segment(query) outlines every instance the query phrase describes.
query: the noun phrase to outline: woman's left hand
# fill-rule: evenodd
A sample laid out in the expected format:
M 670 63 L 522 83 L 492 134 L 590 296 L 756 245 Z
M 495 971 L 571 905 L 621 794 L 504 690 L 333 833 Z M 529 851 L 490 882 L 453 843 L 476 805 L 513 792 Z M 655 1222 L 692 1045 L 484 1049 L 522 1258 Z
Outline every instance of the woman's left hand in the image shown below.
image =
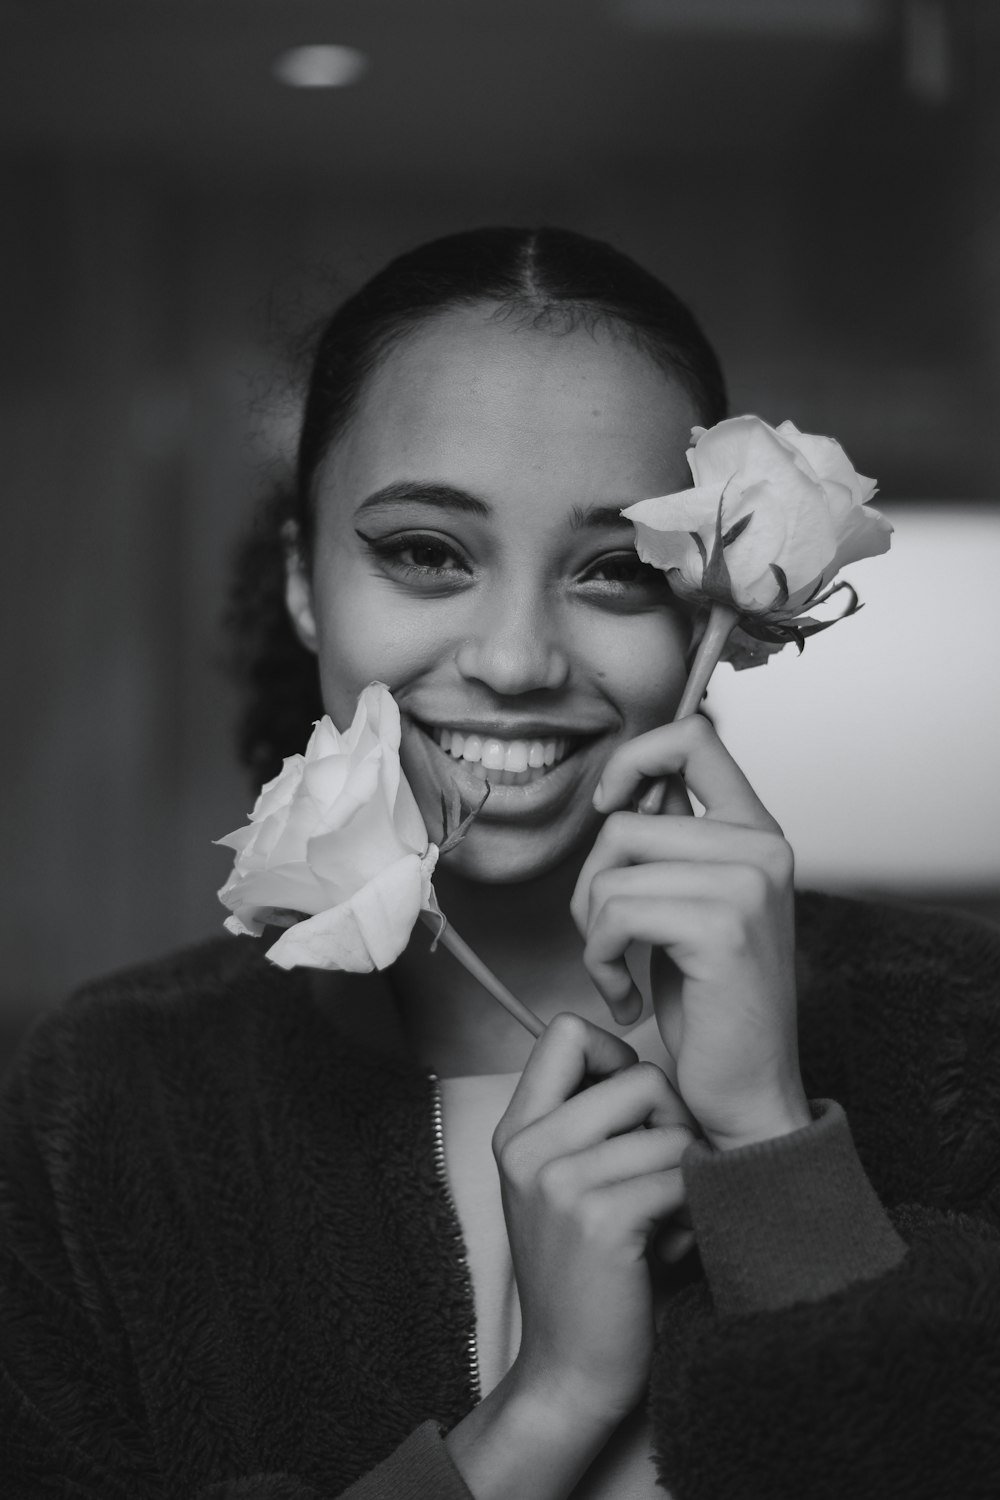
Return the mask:
M 695 715 L 638 736 L 611 755 L 594 798 L 596 809 L 609 814 L 579 877 L 571 903 L 572 915 L 585 941 L 585 965 L 620 1025 L 637 1019 L 641 1001 L 624 961 L 625 950 L 635 942 L 652 944 L 651 982 L 659 1030 L 676 1071 L 675 1086 L 709 1142 L 721 1151 L 782 1134 L 811 1122 L 798 1062 L 794 952 L 793 855 L 780 830 L 704 716 Z M 704 817 L 646 816 L 629 810 L 644 780 L 678 772 L 705 807 Z

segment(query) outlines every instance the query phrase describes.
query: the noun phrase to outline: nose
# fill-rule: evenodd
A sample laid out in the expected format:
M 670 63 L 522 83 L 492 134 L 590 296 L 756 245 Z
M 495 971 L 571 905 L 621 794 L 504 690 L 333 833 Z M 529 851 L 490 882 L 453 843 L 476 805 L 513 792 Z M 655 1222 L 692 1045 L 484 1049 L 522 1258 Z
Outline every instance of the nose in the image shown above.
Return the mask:
M 457 654 L 457 664 L 463 676 L 482 683 L 498 694 L 513 695 L 542 690 L 556 691 L 566 683 L 570 668 L 569 657 L 545 600 L 534 593 L 521 596 L 499 590 L 488 603 L 482 603 L 470 633 L 462 643 Z

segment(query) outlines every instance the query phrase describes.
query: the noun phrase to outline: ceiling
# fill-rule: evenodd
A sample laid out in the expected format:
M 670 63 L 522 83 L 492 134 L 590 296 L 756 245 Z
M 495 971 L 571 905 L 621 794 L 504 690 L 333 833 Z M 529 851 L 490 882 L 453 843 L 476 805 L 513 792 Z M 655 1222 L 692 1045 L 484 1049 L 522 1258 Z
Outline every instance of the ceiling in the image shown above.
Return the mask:
M 565 171 L 640 175 L 676 157 L 786 159 L 834 127 L 845 149 L 862 149 L 906 95 L 914 17 L 928 0 L 504 0 L 166 0 L 0 0 L 0 136 L 8 152 L 103 153 L 155 159 L 190 173 L 230 172 L 368 182 L 491 180 L 543 181 Z M 315 42 L 344 42 L 369 54 L 370 70 L 360 83 L 343 90 L 294 90 L 277 83 L 270 73 L 273 58 L 286 47 Z

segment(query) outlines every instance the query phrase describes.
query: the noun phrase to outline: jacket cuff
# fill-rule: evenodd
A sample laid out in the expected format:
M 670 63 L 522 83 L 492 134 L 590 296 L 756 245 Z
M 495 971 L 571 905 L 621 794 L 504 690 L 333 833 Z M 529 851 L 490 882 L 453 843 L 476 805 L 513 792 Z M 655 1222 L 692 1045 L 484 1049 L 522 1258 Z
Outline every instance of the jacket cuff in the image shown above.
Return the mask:
M 423 1423 L 383 1461 L 342 1493 L 341 1500 L 473 1500 L 472 1495 L 451 1459 L 437 1423 L 430 1420 Z
M 900 1263 L 908 1248 L 892 1226 L 860 1163 L 843 1108 L 833 1100 L 809 1101 L 814 1123 L 782 1136 L 725 1152 L 716 1152 L 700 1140 L 689 1145 L 682 1158 L 682 1173 L 702 1264 L 718 1314 L 736 1316 L 824 1299 L 854 1282 L 878 1277 Z

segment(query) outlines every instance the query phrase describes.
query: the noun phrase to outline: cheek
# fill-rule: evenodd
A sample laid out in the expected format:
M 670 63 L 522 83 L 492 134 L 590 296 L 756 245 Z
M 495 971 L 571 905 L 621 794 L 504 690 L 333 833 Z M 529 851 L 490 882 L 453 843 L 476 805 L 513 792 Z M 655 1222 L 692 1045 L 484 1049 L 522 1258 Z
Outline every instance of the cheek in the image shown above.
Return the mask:
M 637 733 L 669 720 L 679 702 L 687 677 L 686 661 L 690 638 L 690 628 L 686 618 L 672 611 L 638 616 L 623 623 L 613 640 L 596 641 L 591 652 L 595 673 L 608 695 L 614 699 L 628 728 Z
M 341 588 L 334 584 L 316 596 L 319 669 L 324 707 L 338 726 L 351 720 L 359 693 L 372 681 L 382 681 L 394 692 L 408 681 L 439 663 L 447 654 L 451 643 L 434 611 L 400 611 L 384 589 L 372 586 L 371 580 L 349 582 L 345 579 Z

